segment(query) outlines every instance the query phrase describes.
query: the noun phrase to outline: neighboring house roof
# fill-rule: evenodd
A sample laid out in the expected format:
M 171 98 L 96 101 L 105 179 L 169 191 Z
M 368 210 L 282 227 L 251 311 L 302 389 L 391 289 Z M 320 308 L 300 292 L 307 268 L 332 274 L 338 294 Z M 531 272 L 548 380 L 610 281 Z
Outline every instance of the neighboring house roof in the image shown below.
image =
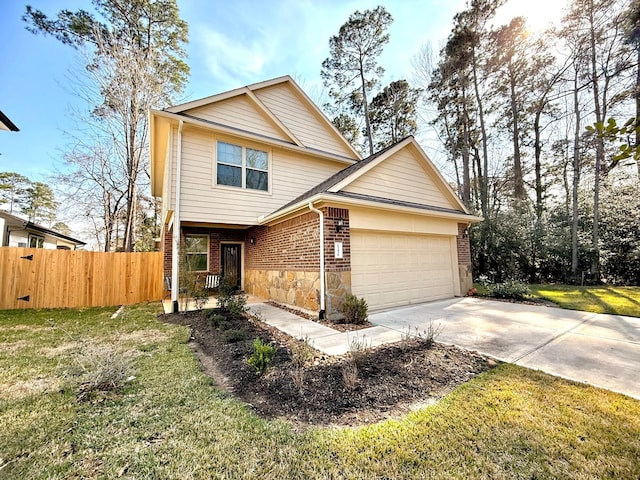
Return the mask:
M 56 237 L 77 245 L 86 245 L 86 242 L 81 241 L 69 236 L 43 226 L 8 213 L 9 212 L 0 211 L 0 217 L 4 218 L 8 226 L 18 226 L 25 229 L 50 235 Z
M 266 143 L 300 153 L 306 153 L 347 164 L 351 164 L 361 159 L 359 154 L 346 140 L 332 123 L 290 76 L 283 76 L 186 103 L 159 110 L 150 110 L 151 146 L 151 179 L 152 195 L 161 196 L 164 177 L 165 161 L 172 124 L 176 125 L 181 121 L 186 125 L 191 125 L 230 135 Z M 245 127 L 250 117 L 259 122 L 261 129 L 253 130 Z M 322 133 L 325 142 L 317 143 L 313 135 L 309 135 L 309 130 Z M 238 107 L 246 114 L 246 118 L 238 117 L 236 111 L 231 111 L 231 105 Z M 300 110 L 296 112 L 291 110 L 292 104 Z
M 480 219 L 471 214 L 412 136 L 408 136 L 378 152 L 340 171 L 272 213 L 260 219 L 262 223 L 267 223 L 306 206 L 309 201 L 326 200 L 343 201 L 354 200 L 369 203 L 374 203 L 427 211 L 461 217 L 468 217 L 469 221 L 479 221 Z M 439 205 L 431 205 L 355 192 L 343 191 L 349 185 L 383 162 L 407 148 L 412 148 L 434 179 L 439 189 L 450 205 L 450 208 Z
M 0 112 L 0 129 L 2 130 L 15 131 L 19 131 L 18 127 L 1 111 Z

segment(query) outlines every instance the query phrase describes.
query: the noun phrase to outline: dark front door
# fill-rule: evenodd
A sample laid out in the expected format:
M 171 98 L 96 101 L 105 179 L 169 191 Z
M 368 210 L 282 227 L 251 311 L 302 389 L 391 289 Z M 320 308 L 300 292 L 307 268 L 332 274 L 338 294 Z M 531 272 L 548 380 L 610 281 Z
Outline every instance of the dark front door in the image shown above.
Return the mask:
M 240 289 L 241 283 L 241 269 L 240 246 L 239 244 L 221 244 L 221 254 L 222 276 L 233 286 Z

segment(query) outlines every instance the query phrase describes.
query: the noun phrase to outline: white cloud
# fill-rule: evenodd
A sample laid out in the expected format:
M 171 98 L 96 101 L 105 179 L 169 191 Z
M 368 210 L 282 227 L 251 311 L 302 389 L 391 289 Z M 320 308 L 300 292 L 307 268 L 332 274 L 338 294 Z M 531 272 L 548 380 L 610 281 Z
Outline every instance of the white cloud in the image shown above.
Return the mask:
M 213 78 L 218 81 L 226 84 L 231 83 L 239 87 L 238 80 L 250 80 L 262 74 L 266 63 L 271 61 L 268 45 L 259 38 L 252 38 L 249 43 L 242 43 L 242 39 L 237 37 L 231 38 L 223 33 L 208 27 L 199 31 L 202 57 L 198 60 L 204 62 Z

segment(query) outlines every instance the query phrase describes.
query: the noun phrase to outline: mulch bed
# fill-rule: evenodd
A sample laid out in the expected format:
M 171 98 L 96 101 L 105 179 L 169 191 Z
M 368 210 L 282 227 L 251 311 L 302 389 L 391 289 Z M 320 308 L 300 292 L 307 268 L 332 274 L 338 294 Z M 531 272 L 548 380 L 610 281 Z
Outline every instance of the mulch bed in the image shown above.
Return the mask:
M 294 314 L 303 318 L 314 321 L 328 327 L 341 332 L 357 331 L 358 330 L 368 328 L 374 325 L 367 321 L 361 324 L 347 323 L 341 323 L 335 322 L 325 319 L 319 319 L 317 314 L 313 315 L 273 301 L 268 301 L 267 303 L 271 305 Z
M 294 376 L 301 371 L 293 362 L 292 350 L 303 343 L 278 330 L 252 318 L 228 318 L 224 321 L 212 322 L 203 311 L 190 313 L 161 315 L 161 319 L 167 322 L 190 326 L 192 333 L 191 345 L 201 361 L 204 370 L 221 387 L 248 405 L 258 414 L 266 418 L 286 418 L 302 429 L 310 425 L 361 425 L 399 416 L 418 407 L 435 401 L 472 377 L 495 366 L 495 361 L 479 354 L 436 342 L 429 348 L 424 341 L 411 339 L 369 350 L 363 355 L 357 369 L 357 380 L 353 386 L 346 383 L 342 372 L 354 364 L 351 355 L 330 358 L 315 350 L 302 369 L 304 381 L 294 383 Z M 270 367 L 262 377 L 246 361 L 251 354 L 253 340 L 258 337 L 277 346 L 277 352 Z

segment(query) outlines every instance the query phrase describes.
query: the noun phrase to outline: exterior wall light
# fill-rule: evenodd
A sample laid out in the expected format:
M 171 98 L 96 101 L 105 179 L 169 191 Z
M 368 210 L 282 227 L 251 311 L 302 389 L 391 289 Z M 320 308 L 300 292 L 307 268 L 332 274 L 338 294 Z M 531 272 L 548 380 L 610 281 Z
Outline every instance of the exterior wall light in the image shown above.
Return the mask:
M 251 237 L 249 241 L 249 242 L 251 245 L 255 245 L 255 238 Z
M 342 218 L 338 218 L 336 222 L 336 231 L 339 232 L 341 231 L 344 225 L 344 222 Z
M 469 231 L 468 227 L 465 227 L 464 232 L 463 230 L 462 238 L 468 238 L 469 236 Z

